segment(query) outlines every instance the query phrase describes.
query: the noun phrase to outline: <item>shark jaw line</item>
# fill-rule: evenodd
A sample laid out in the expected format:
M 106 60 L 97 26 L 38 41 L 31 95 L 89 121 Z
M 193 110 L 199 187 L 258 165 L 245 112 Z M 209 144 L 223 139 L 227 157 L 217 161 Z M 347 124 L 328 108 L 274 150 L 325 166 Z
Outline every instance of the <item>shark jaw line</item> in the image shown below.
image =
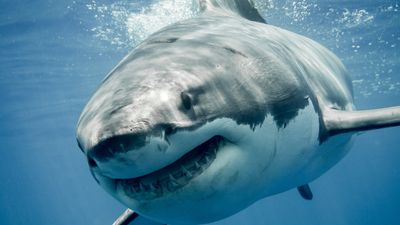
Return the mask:
M 152 200 L 174 192 L 190 183 L 194 179 L 208 169 L 211 164 L 213 163 L 217 156 L 219 150 L 231 141 L 220 135 L 215 135 L 209 139 L 188 152 L 172 163 L 160 169 L 139 177 L 123 179 L 115 179 L 104 176 L 108 181 L 112 181 L 115 193 L 122 193 L 129 198 L 137 200 Z M 95 174 L 98 175 L 103 176 L 100 174 Z

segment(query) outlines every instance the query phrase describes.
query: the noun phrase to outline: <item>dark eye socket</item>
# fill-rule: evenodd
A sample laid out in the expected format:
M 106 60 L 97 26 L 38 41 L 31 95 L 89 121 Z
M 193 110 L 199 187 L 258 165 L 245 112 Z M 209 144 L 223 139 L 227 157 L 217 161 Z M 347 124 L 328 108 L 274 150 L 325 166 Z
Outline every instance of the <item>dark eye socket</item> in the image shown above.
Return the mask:
M 191 98 L 187 93 L 183 92 L 182 91 L 181 96 L 182 104 L 184 109 L 189 110 L 192 108 L 192 102 Z

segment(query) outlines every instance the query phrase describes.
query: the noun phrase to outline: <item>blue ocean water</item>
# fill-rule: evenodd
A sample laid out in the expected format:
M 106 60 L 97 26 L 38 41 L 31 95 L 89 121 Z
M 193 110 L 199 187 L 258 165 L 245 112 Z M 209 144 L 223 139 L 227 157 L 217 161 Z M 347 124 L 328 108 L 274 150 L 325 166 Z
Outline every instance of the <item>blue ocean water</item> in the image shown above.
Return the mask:
M 94 0 L 90 1 L 24 0 L 0 0 L 0 144 L 0 225 L 28 224 L 93 225 L 111 224 L 125 208 L 101 189 L 90 175 L 85 158 L 78 149 L 75 139 L 75 126 L 83 106 L 106 74 L 116 65 L 119 60 L 150 33 L 167 24 L 197 15 L 190 0 L 118 1 Z M 231 217 L 213 224 L 264 225 L 314 225 L 383 225 L 400 224 L 400 146 L 400 128 L 391 128 L 367 132 L 358 137 L 352 150 L 339 164 L 311 184 L 315 197 L 313 201 L 305 201 L 293 190 L 259 201 L 247 209 Z M 275 0 L 254 1 L 269 23 L 307 36 L 325 45 L 341 58 L 352 76 L 357 107 L 363 109 L 396 105 L 400 105 L 400 1 L 366 0 L 301 0 L 297 1 Z

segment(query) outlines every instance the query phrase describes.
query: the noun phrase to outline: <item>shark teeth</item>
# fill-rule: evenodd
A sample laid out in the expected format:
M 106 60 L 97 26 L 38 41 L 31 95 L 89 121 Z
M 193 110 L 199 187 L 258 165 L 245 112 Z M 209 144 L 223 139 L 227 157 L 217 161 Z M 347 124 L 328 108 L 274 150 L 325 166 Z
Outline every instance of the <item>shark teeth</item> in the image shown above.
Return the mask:
M 120 147 L 123 152 L 126 152 L 126 150 L 123 144 L 121 142 Z
M 184 165 L 181 165 L 181 169 L 184 173 L 186 177 L 187 176 L 192 177 L 193 176 L 191 172 L 184 167 Z
M 157 171 L 140 177 L 129 179 L 116 179 L 117 186 L 123 190 L 127 196 L 138 200 L 143 199 L 152 199 L 160 197 L 164 194 L 175 191 L 183 187 L 209 167 L 216 157 L 218 150 L 226 141 L 222 136 L 215 136 L 210 139 L 183 156 L 175 162 Z

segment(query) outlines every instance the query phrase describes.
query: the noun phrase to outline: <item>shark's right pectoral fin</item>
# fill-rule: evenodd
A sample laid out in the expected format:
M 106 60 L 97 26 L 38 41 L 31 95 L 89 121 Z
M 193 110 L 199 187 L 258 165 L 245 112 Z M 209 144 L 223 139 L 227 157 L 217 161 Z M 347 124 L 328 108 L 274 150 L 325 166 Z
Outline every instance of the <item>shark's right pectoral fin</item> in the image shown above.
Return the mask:
M 121 214 L 118 218 L 112 225 L 159 225 L 161 224 L 156 222 L 143 218 L 145 217 L 139 217 L 139 214 L 130 209 L 126 209 L 123 214 Z
M 129 209 L 126 209 L 123 214 L 120 215 L 117 219 L 112 225 L 127 225 L 132 224 L 132 223 L 139 215 L 135 212 Z
M 400 126 L 400 106 L 392 107 L 368 110 L 352 111 L 346 111 L 331 109 L 323 110 L 323 119 L 326 131 L 329 137 L 337 134 L 349 132 L 356 132 L 369 130 L 383 128 L 387 127 Z

